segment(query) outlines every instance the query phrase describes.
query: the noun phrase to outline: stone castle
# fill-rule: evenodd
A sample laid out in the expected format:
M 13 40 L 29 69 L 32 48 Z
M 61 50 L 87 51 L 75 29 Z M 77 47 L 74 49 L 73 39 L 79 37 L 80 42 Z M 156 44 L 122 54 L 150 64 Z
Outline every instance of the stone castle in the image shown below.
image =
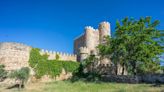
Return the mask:
M 103 22 L 99 24 L 99 28 L 97 29 L 95 29 L 89 26 L 85 27 L 85 32 L 79 37 L 74 40 L 74 54 L 70 54 L 58 52 L 51 51 L 45 50 L 42 49 L 40 52 L 41 55 L 45 54 L 49 55 L 48 59 L 51 60 L 52 60 L 56 59 L 56 55 L 59 55 L 59 60 L 72 61 L 80 61 L 84 60 L 88 56 L 93 53 L 96 54 L 97 52 L 96 46 L 100 45 L 98 44 L 103 44 L 104 40 L 104 36 L 110 35 L 110 24 L 107 22 Z M 21 43 L 7 42 L 1 42 L 0 45 L 0 64 L 4 64 L 7 71 L 8 70 L 12 70 L 19 69 L 22 67 L 27 67 L 29 66 L 28 62 L 30 54 L 31 48 L 33 47 L 25 45 Z
M 108 22 L 101 22 L 99 25 L 98 29 L 94 29 L 93 27 L 89 26 L 85 27 L 85 28 L 84 32 L 85 31 L 81 36 L 77 37 L 74 41 L 74 54 L 78 55 L 77 56 L 77 61 L 82 61 L 87 58 L 90 54 L 97 54 L 97 50 L 96 48 L 99 44 L 103 44 L 105 42 L 105 38 L 103 37 L 107 36 L 111 36 L 111 32 L 110 25 Z

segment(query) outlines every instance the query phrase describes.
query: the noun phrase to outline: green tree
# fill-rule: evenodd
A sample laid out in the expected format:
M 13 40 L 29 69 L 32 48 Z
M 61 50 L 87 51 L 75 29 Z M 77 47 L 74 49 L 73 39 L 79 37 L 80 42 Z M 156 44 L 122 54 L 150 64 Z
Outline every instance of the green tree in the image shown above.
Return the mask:
M 29 77 L 30 71 L 31 70 L 27 67 L 24 67 L 18 70 L 14 70 L 16 71 L 11 72 L 9 76 L 11 77 L 9 78 L 14 78 L 19 81 L 19 89 L 23 87 L 21 86 L 25 86 L 25 84 L 27 81 Z
M 60 58 L 59 54 L 56 54 L 55 57 L 56 60 L 59 60 Z
M 164 74 L 164 66 L 161 66 L 161 69 Z
M 132 74 L 136 75 L 138 73 L 154 73 L 160 69 L 159 65 L 159 57 L 164 51 L 163 47 L 161 44 L 163 36 L 162 32 L 160 31 L 156 28 L 158 26 L 159 22 L 158 20 L 152 21 L 151 22 L 151 17 L 141 18 L 139 20 L 129 19 L 127 16 L 126 18 L 121 21 L 122 22 L 118 21 L 116 23 L 116 29 L 115 34 L 113 38 L 107 38 L 111 40 L 110 41 L 107 46 L 101 46 L 100 51 L 101 53 L 104 52 L 101 47 L 105 48 L 105 52 L 106 55 L 110 55 L 112 60 L 116 65 L 116 67 L 118 63 L 122 65 L 124 70 L 124 66 L 128 68 L 128 70 L 132 72 Z

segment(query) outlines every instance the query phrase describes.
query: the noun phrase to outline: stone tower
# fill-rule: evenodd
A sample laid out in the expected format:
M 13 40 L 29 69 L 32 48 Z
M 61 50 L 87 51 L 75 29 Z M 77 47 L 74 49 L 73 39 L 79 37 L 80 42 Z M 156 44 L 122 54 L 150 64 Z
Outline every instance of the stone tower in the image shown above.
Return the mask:
M 107 22 L 101 22 L 99 25 L 99 38 L 100 44 L 103 44 L 105 39 L 104 38 L 104 37 L 109 36 L 111 36 L 110 31 L 110 24 Z
M 94 29 L 93 27 L 89 26 L 85 27 L 84 32 L 83 34 L 78 37 L 74 40 L 74 54 L 78 55 L 77 56 L 77 61 L 82 61 L 88 57 L 89 55 L 93 54 L 97 54 L 97 48 L 96 48 L 99 44 L 103 44 L 105 40 L 104 39 L 105 36 L 109 36 L 111 35 L 110 32 L 110 24 L 107 22 L 101 22 L 99 25 L 98 29 Z

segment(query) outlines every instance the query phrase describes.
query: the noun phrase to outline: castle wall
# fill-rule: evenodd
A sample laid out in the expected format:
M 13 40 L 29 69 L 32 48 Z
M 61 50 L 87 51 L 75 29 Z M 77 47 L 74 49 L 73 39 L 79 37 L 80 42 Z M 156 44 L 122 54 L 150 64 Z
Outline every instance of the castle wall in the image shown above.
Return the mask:
M 72 54 L 64 53 L 51 51 L 45 50 L 41 50 L 40 53 L 41 55 L 45 54 L 49 55 L 48 59 L 51 60 L 55 60 L 56 59 L 56 55 L 59 55 L 59 60 L 72 61 L 76 61 L 77 57 L 76 55 Z
M 6 65 L 5 66 L 5 70 L 10 70 L 8 71 L 13 70 L 20 69 L 22 67 L 29 67 L 28 61 L 29 61 L 30 52 L 32 47 L 22 44 L 18 43 L 8 42 L 4 42 L 6 43 L 0 43 L 0 64 Z M 57 53 L 59 56 L 59 60 L 72 61 L 76 61 L 77 57 L 76 55 L 71 54 L 67 54 L 63 53 L 55 52 L 44 50 L 43 50 L 39 53 L 43 54 L 47 54 L 49 55 L 48 59 L 51 60 L 57 59 L 56 58 Z
M 0 43 L 0 64 L 1 64 L 5 65 L 5 69 L 7 70 L 11 70 L 20 69 L 22 67 L 27 67 L 29 66 L 28 62 L 30 53 L 31 47 L 27 46 L 23 44 L 15 43 L 11 43 L 5 42 L 7 43 Z
M 85 41 L 86 37 L 85 39 L 85 34 L 82 34 L 82 35 L 75 39 L 74 42 L 74 54 L 79 54 L 78 51 L 79 53 L 79 48 L 82 47 L 86 46 L 85 45 Z

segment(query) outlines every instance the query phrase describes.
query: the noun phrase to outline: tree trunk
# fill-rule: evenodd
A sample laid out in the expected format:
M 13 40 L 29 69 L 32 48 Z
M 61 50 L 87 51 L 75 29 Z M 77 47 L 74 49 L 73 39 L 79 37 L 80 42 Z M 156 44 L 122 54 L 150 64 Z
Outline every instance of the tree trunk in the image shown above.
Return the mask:
M 25 80 L 22 80 L 22 87 L 25 88 Z
M 118 75 L 118 64 L 116 62 L 116 64 L 115 67 L 116 65 L 115 70 L 115 74 Z
M 19 90 L 20 90 L 22 85 L 21 80 L 19 83 Z
M 125 64 L 123 62 L 122 68 L 123 66 L 122 71 L 122 75 L 124 75 L 125 66 L 124 68 Z
M 134 60 L 132 64 L 133 68 L 132 70 L 134 75 L 136 75 L 136 62 Z

